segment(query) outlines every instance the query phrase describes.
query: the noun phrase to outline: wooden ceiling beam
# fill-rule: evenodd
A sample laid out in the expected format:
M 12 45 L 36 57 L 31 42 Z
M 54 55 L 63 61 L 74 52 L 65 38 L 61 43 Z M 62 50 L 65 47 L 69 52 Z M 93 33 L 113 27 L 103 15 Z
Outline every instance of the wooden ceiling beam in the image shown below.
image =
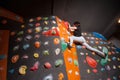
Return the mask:
M 4 17 L 18 22 L 23 23 L 24 23 L 24 21 L 23 17 L 20 16 L 8 10 L 1 7 L 0 8 L 0 17 Z

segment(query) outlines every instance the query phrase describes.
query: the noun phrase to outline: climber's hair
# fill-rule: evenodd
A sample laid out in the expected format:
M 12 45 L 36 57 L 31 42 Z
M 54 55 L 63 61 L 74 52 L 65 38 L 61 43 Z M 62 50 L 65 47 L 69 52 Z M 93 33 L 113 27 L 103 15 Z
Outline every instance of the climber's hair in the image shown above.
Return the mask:
M 75 25 L 77 27 L 81 26 L 80 25 L 80 22 L 78 21 L 76 21 L 72 24 Z

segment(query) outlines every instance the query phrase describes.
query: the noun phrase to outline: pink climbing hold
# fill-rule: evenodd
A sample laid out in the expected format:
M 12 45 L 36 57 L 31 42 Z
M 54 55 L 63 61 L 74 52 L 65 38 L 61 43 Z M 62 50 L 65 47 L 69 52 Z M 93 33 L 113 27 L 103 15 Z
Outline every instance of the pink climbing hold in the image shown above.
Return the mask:
M 95 68 L 96 68 L 97 64 L 97 61 L 92 58 L 88 56 L 87 55 L 86 60 L 87 62 L 90 67 Z
M 97 73 L 99 71 L 96 69 L 91 70 L 95 73 Z
M 39 64 L 38 60 L 36 63 L 35 61 L 35 63 L 30 69 L 31 71 L 35 71 L 38 70 Z

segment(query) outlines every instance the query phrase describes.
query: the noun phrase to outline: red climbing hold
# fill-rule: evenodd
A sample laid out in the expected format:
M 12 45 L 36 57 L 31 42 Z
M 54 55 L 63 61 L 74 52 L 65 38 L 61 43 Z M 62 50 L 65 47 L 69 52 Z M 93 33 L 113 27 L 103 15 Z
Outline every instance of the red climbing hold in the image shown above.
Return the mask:
M 92 58 L 88 56 L 87 55 L 86 60 L 87 62 L 90 67 L 95 68 L 96 68 L 97 64 L 96 60 L 95 60 Z
M 47 61 L 44 65 L 44 66 L 46 69 L 50 69 L 51 68 L 51 64 L 48 62 Z
M 47 31 L 43 31 L 43 33 L 41 34 L 48 36 L 59 36 L 59 33 L 58 28 L 53 28 Z

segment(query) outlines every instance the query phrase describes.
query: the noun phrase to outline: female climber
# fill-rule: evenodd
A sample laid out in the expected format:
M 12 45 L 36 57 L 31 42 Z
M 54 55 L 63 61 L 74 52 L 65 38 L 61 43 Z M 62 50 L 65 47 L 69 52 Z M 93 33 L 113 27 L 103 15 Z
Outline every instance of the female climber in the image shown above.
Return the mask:
M 69 37 L 69 40 L 71 40 L 67 43 L 68 45 L 69 50 L 71 47 L 72 49 L 72 45 L 74 41 L 77 42 L 79 42 L 80 43 L 88 49 L 95 52 L 100 56 L 104 58 L 105 58 L 105 54 L 97 49 L 96 49 L 92 47 L 86 42 L 85 38 L 81 35 L 81 31 L 80 22 L 77 21 L 73 23 L 73 27 L 72 25 L 71 27 L 69 23 L 69 28 L 70 32 L 74 33 L 72 34 L 73 35 Z

